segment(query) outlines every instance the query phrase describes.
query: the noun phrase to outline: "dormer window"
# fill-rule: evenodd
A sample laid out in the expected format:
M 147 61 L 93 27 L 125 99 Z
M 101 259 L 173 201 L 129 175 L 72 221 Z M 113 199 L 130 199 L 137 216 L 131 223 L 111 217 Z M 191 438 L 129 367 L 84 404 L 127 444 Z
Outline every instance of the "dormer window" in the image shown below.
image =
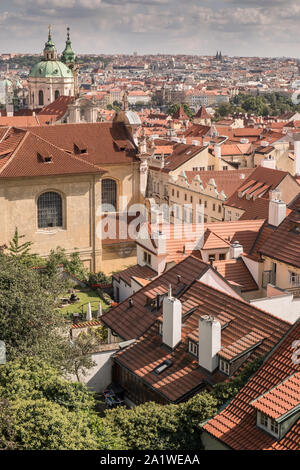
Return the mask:
M 198 343 L 194 343 L 196 342 L 190 340 L 188 344 L 188 348 L 190 353 L 195 356 L 198 357 Z
M 279 437 L 280 429 L 280 425 L 273 419 L 264 414 L 265 413 L 258 412 L 257 417 L 257 425 L 264 430 L 276 437 Z
M 230 366 L 229 362 L 226 361 L 222 359 L 220 359 L 219 363 L 219 367 L 220 371 L 221 371 L 227 375 L 229 376 L 230 374 Z

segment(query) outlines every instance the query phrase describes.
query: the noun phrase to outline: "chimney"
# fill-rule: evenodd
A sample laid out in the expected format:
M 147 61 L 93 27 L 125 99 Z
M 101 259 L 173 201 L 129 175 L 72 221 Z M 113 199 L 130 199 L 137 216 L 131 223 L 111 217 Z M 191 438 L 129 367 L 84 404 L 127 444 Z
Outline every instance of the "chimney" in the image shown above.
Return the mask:
M 214 148 L 215 157 L 220 158 L 221 158 L 222 153 L 221 152 L 221 146 L 217 144 L 216 145 L 215 143 Z
M 199 318 L 199 365 L 210 372 L 213 372 L 218 366 L 218 359 L 217 354 L 221 349 L 221 326 L 219 322 L 209 315 L 205 315 Z
M 157 231 L 153 233 L 153 239 L 157 247 L 158 253 L 158 255 L 162 255 L 166 254 L 166 235 L 164 234 L 160 231 Z
M 169 286 L 168 296 L 164 298 L 163 303 L 163 343 L 168 346 L 173 350 L 181 340 L 182 314 L 182 306 L 180 300 L 172 297 L 171 286 Z
M 300 175 L 300 134 L 298 134 L 295 136 L 294 147 L 294 153 L 295 175 Z
M 275 189 L 276 190 L 271 190 L 269 193 L 269 200 L 270 198 L 269 206 L 268 223 L 274 227 L 278 227 L 285 218 L 286 216 L 286 205 L 281 199 L 281 193 L 280 191 Z
M 230 245 L 229 256 L 230 254 L 230 259 L 238 259 L 241 255 L 243 252 L 243 247 L 237 240 Z

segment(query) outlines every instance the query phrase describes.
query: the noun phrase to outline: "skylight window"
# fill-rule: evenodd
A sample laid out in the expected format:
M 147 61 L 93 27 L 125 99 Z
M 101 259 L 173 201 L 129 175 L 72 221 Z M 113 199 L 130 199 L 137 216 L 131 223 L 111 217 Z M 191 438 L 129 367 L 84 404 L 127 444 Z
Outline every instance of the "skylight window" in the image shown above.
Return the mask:
M 160 375 L 162 373 L 168 368 L 172 366 L 173 362 L 171 360 L 167 359 L 163 362 L 152 371 L 157 375 Z

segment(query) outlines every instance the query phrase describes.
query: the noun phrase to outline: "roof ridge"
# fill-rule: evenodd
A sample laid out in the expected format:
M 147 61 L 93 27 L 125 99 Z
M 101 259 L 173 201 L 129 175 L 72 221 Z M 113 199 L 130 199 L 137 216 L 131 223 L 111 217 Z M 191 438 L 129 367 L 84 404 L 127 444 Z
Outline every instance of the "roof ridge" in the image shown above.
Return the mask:
M 291 327 L 291 323 L 278 317 L 273 314 L 253 305 L 242 298 L 238 298 L 233 296 L 232 295 L 217 288 L 204 283 L 204 282 L 200 280 L 196 280 L 205 286 L 222 294 L 228 296 L 237 301 L 247 305 L 250 307 L 260 311 L 269 316 L 277 320 L 277 321 L 282 322 Z

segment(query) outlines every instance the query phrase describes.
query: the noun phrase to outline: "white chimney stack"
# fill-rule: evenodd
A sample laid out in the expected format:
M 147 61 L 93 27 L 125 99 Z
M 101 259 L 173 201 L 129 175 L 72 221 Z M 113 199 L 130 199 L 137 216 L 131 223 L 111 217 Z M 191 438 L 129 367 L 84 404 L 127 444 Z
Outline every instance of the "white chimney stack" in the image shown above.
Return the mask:
M 300 134 L 296 136 L 295 135 L 294 148 L 294 157 L 295 169 L 295 173 L 296 175 L 300 175 Z
M 229 256 L 230 254 L 230 259 L 236 259 L 240 257 L 243 252 L 243 247 L 237 240 L 230 245 Z
M 172 297 L 171 286 L 169 288 L 168 296 L 164 298 L 163 303 L 163 343 L 168 346 L 173 350 L 181 340 L 182 314 L 182 306 L 180 300 Z
M 219 322 L 209 315 L 205 315 L 199 318 L 199 365 L 210 372 L 213 372 L 218 366 L 218 359 L 217 355 L 221 348 L 221 326 Z
M 270 199 L 269 206 L 268 223 L 274 227 L 278 227 L 285 218 L 286 216 L 286 204 L 282 201 L 281 200 L 281 195 L 280 191 L 276 190 L 271 190 L 269 193 Z
M 221 146 L 217 144 L 216 145 L 215 143 L 214 148 L 215 157 L 220 158 L 221 158 L 222 153 L 221 152 Z
M 157 247 L 158 255 L 162 255 L 166 254 L 166 235 L 161 232 L 162 231 L 157 231 L 153 233 L 153 239 Z

